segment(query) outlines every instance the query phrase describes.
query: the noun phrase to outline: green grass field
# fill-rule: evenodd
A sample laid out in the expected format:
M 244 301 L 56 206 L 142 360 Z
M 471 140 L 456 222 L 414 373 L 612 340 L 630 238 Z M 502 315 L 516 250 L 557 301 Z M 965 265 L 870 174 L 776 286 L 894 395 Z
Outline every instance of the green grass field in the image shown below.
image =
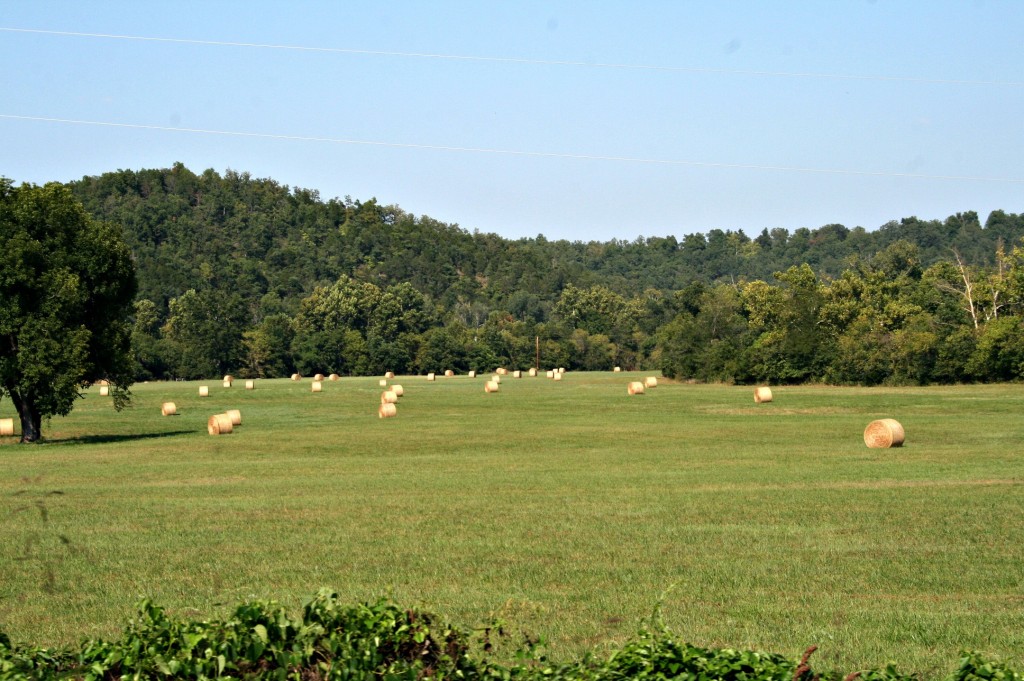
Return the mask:
M 484 394 L 484 379 L 398 377 L 405 390 L 396 419 L 377 419 L 378 378 L 343 379 L 312 395 L 309 381 L 259 380 L 254 392 L 208 380 L 210 397 L 198 398 L 198 382 L 137 384 L 133 407 L 117 414 L 94 386 L 70 416 L 44 423 L 45 443 L 28 447 L 0 438 L 0 626 L 14 641 L 51 646 L 76 644 L 83 636 L 117 636 L 144 595 L 179 615 L 214 618 L 244 599 L 271 598 L 295 608 L 324 585 L 354 602 L 388 596 L 399 604 L 429 609 L 466 628 L 500 617 L 511 631 L 542 635 L 556 659 L 605 650 L 632 635 L 660 601 L 665 622 L 683 639 L 701 645 L 754 648 L 798 656 L 807 645 L 819 644 L 814 666 L 850 670 L 894 662 L 929 675 L 950 672 L 961 649 L 975 649 L 1024 667 L 1024 387 L 1013 385 L 910 389 L 777 387 L 773 403 L 756 405 L 750 387 L 663 384 L 641 396 L 627 397 L 626 383 L 642 374 L 567 374 L 560 384 L 542 378 L 504 379 L 500 394 Z M 866 449 L 861 434 L 871 419 L 896 417 L 906 429 L 906 446 L 891 450 Z M 210 414 L 240 408 L 244 421 L 231 435 L 212 437 L 205 430 Z M 162 401 L 176 401 L 180 416 L 161 417 Z M 10 401 L 2 402 L 0 418 L 14 415 Z

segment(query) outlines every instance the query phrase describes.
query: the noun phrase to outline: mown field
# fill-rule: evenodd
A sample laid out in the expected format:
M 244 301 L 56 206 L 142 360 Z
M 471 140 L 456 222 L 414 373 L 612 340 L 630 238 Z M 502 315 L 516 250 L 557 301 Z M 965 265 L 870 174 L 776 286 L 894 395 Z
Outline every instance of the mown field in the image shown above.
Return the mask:
M 209 380 L 210 398 L 197 397 L 198 382 L 135 385 L 133 406 L 118 414 L 94 387 L 69 416 L 44 423 L 45 443 L 28 447 L 0 438 L 0 628 L 16 642 L 55 646 L 119 633 L 144 595 L 179 615 L 214 618 L 247 598 L 272 598 L 295 608 L 324 585 L 354 602 L 387 596 L 398 603 L 432 610 L 467 628 L 499 618 L 513 634 L 511 649 L 524 631 L 546 638 L 552 656 L 564 658 L 616 645 L 634 633 L 660 601 L 664 620 L 681 638 L 702 645 L 755 648 L 794 656 L 816 643 L 815 667 L 879 667 L 887 661 L 930 675 L 950 671 L 961 649 L 975 649 L 1024 667 L 1024 387 L 1015 385 L 885 389 L 779 387 L 771 404 L 755 405 L 752 388 L 663 383 L 643 396 L 627 397 L 626 382 L 643 374 L 566 374 L 564 381 L 505 377 L 500 394 L 484 394 L 484 379 L 398 377 L 406 392 L 395 419 L 377 419 L 378 378 L 343 379 L 312 395 L 309 381 L 259 380 L 255 392 Z M 869 450 L 861 438 L 868 421 L 893 417 L 905 426 L 907 442 L 900 450 Z M 245 421 L 230 436 L 210 437 L 205 430 L 209 414 L 239 408 Z M 176 401 L 180 416 L 162 417 L 162 401 Z M 3 401 L 0 418 L 14 415 L 9 401 Z

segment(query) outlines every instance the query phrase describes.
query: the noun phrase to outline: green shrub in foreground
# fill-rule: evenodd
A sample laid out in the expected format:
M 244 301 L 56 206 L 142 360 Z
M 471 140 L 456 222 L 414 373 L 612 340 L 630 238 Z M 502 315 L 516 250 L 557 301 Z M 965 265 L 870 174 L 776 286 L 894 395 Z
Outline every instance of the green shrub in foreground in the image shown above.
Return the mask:
M 289 679 L 304 681 L 336 679 L 456 679 L 492 681 L 615 681 L 621 679 L 645 679 L 805 681 L 821 678 L 809 665 L 811 647 L 798 662 L 776 654 L 726 649 L 707 649 L 676 642 L 664 627 L 641 633 L 606 658 L 589 657 L 561 664 L 548 661 L 531 648 L 521 652 L 516 663 L 505 666 L 486 657 L 487 643 L 479 656 L 470 656 L 469 636 L 425 613 L 402 609 L 384 601 L 352 606 L 339 603 L 335 594 L 322 590 L 303 610 L 301 619 L 293 619 L 275 602 L 256 602 L 240 605 L 228 620 L 195 622 L 170 618 L 161 608 L 146 600 L 119 641 L 86 640 L 77 652 L 17 647 L 0 631 L 0 679 Z M 948 681 L 1024 681 L 1018 672 L 968 653 Z M 909 681 L 918 678 L 889 667 L 847 675 L 865 681 Z M 822 675 L 829 681 L 844 678 L 835 672 Z

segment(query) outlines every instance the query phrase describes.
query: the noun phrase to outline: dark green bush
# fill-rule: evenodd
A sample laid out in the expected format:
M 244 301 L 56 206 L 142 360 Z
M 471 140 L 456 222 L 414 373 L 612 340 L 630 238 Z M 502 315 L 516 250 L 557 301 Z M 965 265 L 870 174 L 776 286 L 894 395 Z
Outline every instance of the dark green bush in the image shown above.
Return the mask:
M 140 603 L 138 614 L 118 641 L 86 640 L 76 652 L 17 647 L 0 631 L 0 679 L 287 679 L 297 681 L 455 679 L 464 681 L 617 681 L 626 679 L 704 681 L 716 680 L 741 681 L 841 681 L 839 673 L 816 674 L 809 664 L 812 646 L 798 662 L 777 654 L 727 649 L 706 649 L 678 642 L 664 626 L 642 632 L 606 658 L 587 657 L 566 663 L 551 663 L 529 644 L 513 664 L 505 665 L 486 656 L 491 644 L 486 635 L 477 654 L 472 656 L 469 636 L 425 613 L 403 609 L 383 601 L 352 606 L 340 603 L 335 593 L 321 591 L 295 620 L 275 602 L 254 602 L 241 605 L 224 621 L 191 621 L 174 619 L 149 600 Z M 999 663 L 987 662 L 976 654 L 966 653 L 948 681 L 1024 681 L 1020 674 Z M 845 676 L 848 681 L 919 681 L 915 675 L 902 673 L 891 666 Z

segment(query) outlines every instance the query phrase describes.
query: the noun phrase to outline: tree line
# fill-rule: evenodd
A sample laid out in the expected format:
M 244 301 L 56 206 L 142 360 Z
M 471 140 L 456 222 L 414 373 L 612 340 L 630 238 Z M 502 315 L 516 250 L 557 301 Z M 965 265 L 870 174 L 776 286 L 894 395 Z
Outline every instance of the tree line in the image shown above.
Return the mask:
M 633 241 L 587 242 L 536 238 L 514 240 L 472 232 L 372 200 L 321 199 L 319 193 L 232 171 L 194 173 L 180 164 L 168 169 L 112 172 L 68 184 L 92 216 L 121 226 L 139 272 L 132 327 L 137 379 L 196 378 L 225 374 L 270 377 L 299 373 L 377 374 L 387 370 L 405 373 L 532 366 L 539 343 L 541 365 L 604 371 L 616 366 L 663 371 L 671 377 L 743 382 L 827 382 L 861 384 L 1013 380 L 1024 374 L 1024 216 L 994 210 L 982 225 L 976 212 L 964 212 L 942 220 L 900 219 L 872 231 L 832 224 L 815 229 L 766 229 L 752 238 L 741 231 L 716 230 L 682 237 L 640 237 Z

